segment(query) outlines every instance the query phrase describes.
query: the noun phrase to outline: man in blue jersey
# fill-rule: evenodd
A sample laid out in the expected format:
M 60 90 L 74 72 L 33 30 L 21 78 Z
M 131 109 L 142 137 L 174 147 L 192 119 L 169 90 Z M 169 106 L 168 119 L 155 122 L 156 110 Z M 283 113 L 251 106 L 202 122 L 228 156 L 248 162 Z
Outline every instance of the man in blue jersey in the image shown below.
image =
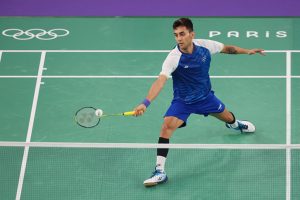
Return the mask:
M 144 101 L 135 108 L 135 115 L 138 116 L 142 115 L 150 104 L 158 95 L 164 86 L 168 78 L 172 75 L 174 96 L 171 104 L 165 115 L 158 142 L 160 144 L 168 144 L 171 136 L 176 129 L 186 126 L 186 122 L 191 113 L 207 116 L 211 115 L 224 122 L 227 128 L 239 131 L 243 133 L 254 133 L 255 127 L 250 121 L 242 121 L 235 118 L 234 114 L 226 109 L 224 104 L 216 97 L 211 89 L 211 84 L 209 75 L 209 71 L 211 59 L 211 55 L 216 53 L 237 54 L 248 54 L 250 55 L 258 53 L 264 56 L 263 49 L 246 49 L 235 46 L 225 45 L 216 41 L 200 39 L 194 39 L 193 24 L 191 20 L 187 18 L 180 18 L 173 23 L 173 30 L 177 45 L 168 55 L 163 64 L 161 73 L 157 79 L 152 85 Z M 157 148 L 157 160 L 155 170 L 150 178 L 144 181 L 144 186 L 152 186 L 166 182 L 168 178 L 164 169 L 166 159 L 168 152 L 168 148 Z

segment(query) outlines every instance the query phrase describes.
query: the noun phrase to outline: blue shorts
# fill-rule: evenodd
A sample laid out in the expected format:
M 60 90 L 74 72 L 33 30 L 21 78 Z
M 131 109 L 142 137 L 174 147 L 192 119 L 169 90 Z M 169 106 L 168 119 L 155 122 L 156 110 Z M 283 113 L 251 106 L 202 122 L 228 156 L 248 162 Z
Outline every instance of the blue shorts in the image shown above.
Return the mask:
M 177 118 L 183 120 L 184 122 L 179 128 L 186 126 L 186 122 L 191 113 L 196 114 L 207 116 L 212 113 L 220 113 L 224 111 L 225 107 L 225 105 L 215 96 L 213 91 L 211 91 L 207 98 L 205 100 L 190 104 L 186 104 L 183 102 L 179 100 L 173 100 L 171 104 L 164 117 L 172 116 Z

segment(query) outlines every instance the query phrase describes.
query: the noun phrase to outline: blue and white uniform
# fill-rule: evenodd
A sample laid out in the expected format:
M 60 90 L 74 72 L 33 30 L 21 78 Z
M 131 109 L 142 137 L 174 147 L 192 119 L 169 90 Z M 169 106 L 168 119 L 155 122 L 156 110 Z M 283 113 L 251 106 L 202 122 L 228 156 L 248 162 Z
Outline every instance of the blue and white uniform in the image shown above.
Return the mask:
M 184 127 L 187 119 L 191 113 L 200 114 L 206 116 L 211 113 L 219 113 L 224 111 L 225 105 L 216 97 L 211 89 L 211 84 L 209 75 L 209 71 L 211 59 L 211 55 L 218 53 L 223 49 L 224 45 L 221 43 L 216 41 L 200 39 L 194 39 L 193 42 L 194 47 L 192 54 L 189 54 L 181 52 L 178 45 L 169 53 L 163 64 L 160 75 L 164 75 L 168 77 L 172 76 L 174 97 L 171 105 L 165 115 L 166 116 L 174 116 L 184 121 Z

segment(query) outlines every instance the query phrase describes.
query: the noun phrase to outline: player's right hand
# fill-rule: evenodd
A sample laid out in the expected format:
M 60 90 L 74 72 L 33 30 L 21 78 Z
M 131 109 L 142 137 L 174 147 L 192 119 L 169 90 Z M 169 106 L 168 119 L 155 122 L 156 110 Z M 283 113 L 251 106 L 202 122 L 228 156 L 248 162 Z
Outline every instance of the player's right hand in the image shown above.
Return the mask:
M 146 106 L 143 104 L 138 105 L 134 110 L 135 112 L 134 116 L 137 116 L 135 117 L 143 115 L 146 110 Z

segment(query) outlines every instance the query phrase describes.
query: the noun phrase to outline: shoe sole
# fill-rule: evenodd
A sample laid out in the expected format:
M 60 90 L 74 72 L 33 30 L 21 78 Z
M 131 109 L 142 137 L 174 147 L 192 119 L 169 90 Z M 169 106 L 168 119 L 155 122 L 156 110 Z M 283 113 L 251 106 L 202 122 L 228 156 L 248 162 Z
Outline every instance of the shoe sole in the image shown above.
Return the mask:
M 144 183 L 145 188 L 146 187 L 150 187 L 155 186 L 159 183 Z
M 144 183 L 144 186 L 147 187 L 152 187 L 157 185 L 160 184 L 167 182 L 168 178 L 167 176 L 166 179 L 160 182 L 154 182 Z

